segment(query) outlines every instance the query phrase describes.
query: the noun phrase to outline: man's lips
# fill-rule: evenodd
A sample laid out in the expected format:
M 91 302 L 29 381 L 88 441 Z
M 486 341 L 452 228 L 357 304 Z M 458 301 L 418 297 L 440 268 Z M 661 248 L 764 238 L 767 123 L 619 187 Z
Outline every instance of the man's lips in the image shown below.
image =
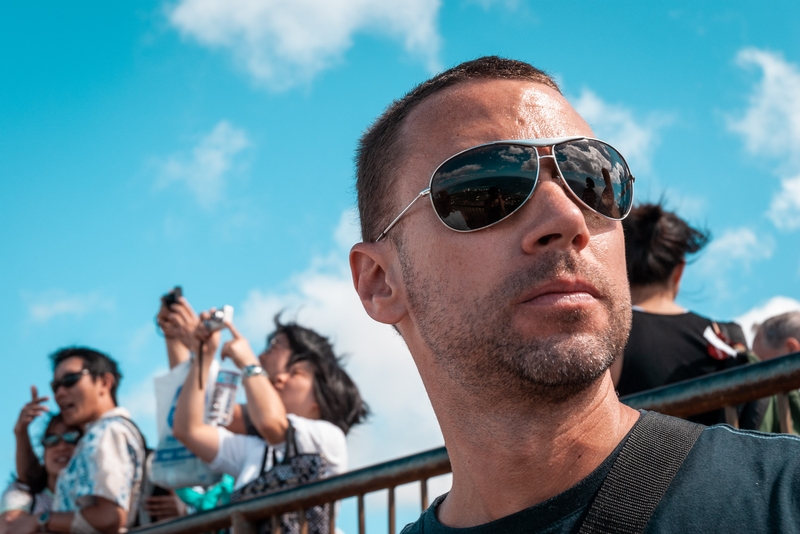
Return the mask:
M 583 280 L 577 279 L 561 279 L 547 282 L 537 286 L 522 296 L 521 302 L 524 304 L 541 305 L 547 306 L 550 305 L 578 305 L 592 302 L 600 298 L 600 293 L 595 286 Z

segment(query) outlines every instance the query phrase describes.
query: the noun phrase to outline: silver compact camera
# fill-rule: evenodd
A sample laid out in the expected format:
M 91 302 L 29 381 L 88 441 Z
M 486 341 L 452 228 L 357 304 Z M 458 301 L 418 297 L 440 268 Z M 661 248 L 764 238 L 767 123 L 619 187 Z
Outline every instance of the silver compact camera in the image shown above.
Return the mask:
M 225 325 L 225 322 L 231 322 L 233 318 L 234 308 L 229 305 L 225 305 L 220 309 L 213 311 L 210 318 L 203 321 L 205 328 L 210 332 L 215 332 L 222 329 Z

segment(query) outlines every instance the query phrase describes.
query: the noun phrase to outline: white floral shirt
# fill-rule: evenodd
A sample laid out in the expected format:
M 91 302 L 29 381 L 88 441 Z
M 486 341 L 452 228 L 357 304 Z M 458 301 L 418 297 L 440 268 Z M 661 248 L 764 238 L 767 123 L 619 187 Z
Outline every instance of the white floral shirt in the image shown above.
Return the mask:
M 128 513 L 127 526 L 133 525 L 137 515 L 145 454 L 140 436 L 128 419 L 129 415 L 127 410 L 117 407 L 105 413 L 97 420 L 86 426 L 84 435 L 80 440 L 68 465 L 59 475 L 56 487 L 54 511 L 61 512 L 74 511 L 91 505 L 96 497 L 101 497 L 115 503 Z

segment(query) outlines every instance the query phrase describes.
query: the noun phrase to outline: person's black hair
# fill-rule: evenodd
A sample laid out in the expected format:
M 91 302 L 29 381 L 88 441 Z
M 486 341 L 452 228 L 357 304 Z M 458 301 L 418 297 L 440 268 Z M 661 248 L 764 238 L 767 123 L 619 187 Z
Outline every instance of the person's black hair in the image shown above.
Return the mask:
M 48 479 L 48 475 L 43 459 L 42 463 L 36 466 L 31 467 L 25 477 L 25 484 L 28 486 L 30 495 L 35 495 L 42 492 L 47 487 Z M 60 413 L 51 416 L 41 437 L 49 436 L 53 427 L 58 423 L 64 423 L 63 418 Z M 71 430 L 76 430 L 82 434 L 80 428 L 67 426 Z M 17 481 L 22 481 L 18 477 Z
M 666 210 L 660 202 L 639 205 L 633 208 L 627 218 L 622 221 L 625 238 L 625 246 L 629 285 L 634 286 L 642 286 L 665 283 L 678 265 L 684 263 L 687 255 L 697 253 L 710 241 L 710 232 L 692 227 L 674 213 Z
M 113 403 L 117 407 L 117 392 L 122 376 L 116 361 L 109 356 L 96 350 L 86 347 L 67 347 L 58 350 L 49 356 L 53 365 L 53 371 L 55 371 L 59 364 L 68 359 L 73 357 L 77 357 L 82 359 L 84 363 L 83 367 L 88 370 L 93 378 L 96 379 L 106 373 L 110 373 L 114 379 L 110 392 Z
M 369 408 L 362 398 L 355 384 L 342 366 L 342 358 L 335 355 L 333 348 L 328 339 L 312 330 L 301 326 L 294 322 L 282 323 L 279 314 L 274 317 L 275 331 L 268 337 L 268 342 L 278 334 L 286 335 L 292 353 L 286 367 L 301 361 L 307 361 L 313 369 L 314 375 L 313 385 L 315 398 L 320 410 L 320 418 L 338 426 L 346 435 L 353 426 L 365 421 L 370 413 Z

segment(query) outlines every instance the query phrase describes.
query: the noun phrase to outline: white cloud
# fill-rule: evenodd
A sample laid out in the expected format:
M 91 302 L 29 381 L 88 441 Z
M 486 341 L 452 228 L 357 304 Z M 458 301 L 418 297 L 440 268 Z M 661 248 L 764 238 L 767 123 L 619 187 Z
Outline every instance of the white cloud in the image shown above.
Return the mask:
M 96 292 L 85 294 L 69 294 L 60 290 L 54 290 L 37 295 L 23 294 L 23 301 L 26 302 L 30 319 L 38 323 L 45 323 L 56 317 L 63 316 L 71 316 L 80 317 L 96 311 L 114 309 L 114 301 Z
M 156 185 L 159 189 L 176 182 L 182 182 L 194 195 L 198 203 L 206 209 L 212 208 L 222 199 L 228 173 L 235 168 L 237 156 L 251 144 L 245 131 L 232 125 L 228 121 L 222 120 L 207 134 L 199 142 L 188 154 L 178 153 L 171 156 L 160 165 L 160 175 Z
M 754 88 L 749 98 L 749 106 L 741 117 L 730 119 L 728 125 L 731 131 L 741 134 L 745 141 L 747 149 L 752 152 L 790 158 L 796 162 L 800 161 L 800 68 L 795 64 L 785 61 L 781 55 L 753 48 L 747 48 L 740 51 L 737 56 L 737 63 L 744 68 L 757 67 L 761 69 L 763 76 L 760 82 Z
M 800 67 L 796 64 L 788 62 L 779 54 L 753 48 L 745 48 L 737 54 L 737 63 L 744 68 L 758 67 L 763 76 L 750 94 L 748 107 L 740 117 L 728 119 L 728 129 L 743 136 L 747 150 L 755 154 L 762 154 L 775 157 L 779 160 L 779 174 L 796 173 L 800 162 Z M 767 215 L 778 229 L 795 230 L 800 228 L 800 175 L 781 180 L 781 190 L 774 195 Z
M 775 194 L 772 199 L 768 215 L 777 228 L 785 230 L 793 230 L 800 229 L 800 175 L 793 178 L 783 179 L 781 183 L 781 191 Z
M 723 272 L 738 267 L 748 270 L 753 262 L 767 259 L 771 257 L 775 248 L 775 241 L 771 236 L 767 235 L 758 236 L 752 229 L 744 228 L 728 229 L 719 237 L 714 239 L 707 248 L 699 262 L 703 270 L 716 276 Z
M 783 296 L 775 296 L 764 303 L 746 312 L 734 320 L 741 325 L 748 340 L 748 344 L 752 346 L 752 342 L 755 335 L 754 327 L 762 323 L 767 319 L 786 312 L 793 311 L 800 311 L 800 302 L 791 298 Z
M 593 129 L 598 137 L 614 145 L 623 155 L 631 167 L 634 173 L 650 170 L 652 153 L 658 141 L 657 131 L 669 122 L 666 117 L 660 117 L 652 115 L 644 119 L 636 119 L 630 110 L 622 106 L 607 103 L 589 89 L 583 89 L 579 98 L 573 102 L 575 108 Z
M 211 48 L 227 50 L 233 55 L 235 62 L 261 84 L 279 91 L 310 80 L 314 75 L 336 63 L 353 44 L 354 35 L 358 33 L 377 33 L 386 34 L 401 41 L 407 51 L 422 57 L 430 70 L 439 70 L 438 54 L 441 45 L 436 23 L 441 0 L 180 0 L 168 13 L 169 20 L 183 35 Z
M 343 214 L 335 233 L 339 248 L 329 257 L 317 259 L 309 269 L 293 277 L 283 292 L 252 291 L 237 311 L 237 324 L 257 348 L 263 347 L 264 337 L 272 328 L 272 316 L 279 311 L 286 310 L 285 319 L 294 319 L 330 337 L 337 352 L 347 356 L 347 370 L 356 382 L 374 414 L 369 423 L 354 428 L 349 437 L 351 469 L 441 446 L 443 439 L 424 388 L 405 344 L 390 326 L 379 324 L 367 316 L 353 287 L 347 261 L 349 246 L 358 240 L 357 221 L 350 210 Z M 416 491 L 412 488 L 402 494 L 413 500 Z

